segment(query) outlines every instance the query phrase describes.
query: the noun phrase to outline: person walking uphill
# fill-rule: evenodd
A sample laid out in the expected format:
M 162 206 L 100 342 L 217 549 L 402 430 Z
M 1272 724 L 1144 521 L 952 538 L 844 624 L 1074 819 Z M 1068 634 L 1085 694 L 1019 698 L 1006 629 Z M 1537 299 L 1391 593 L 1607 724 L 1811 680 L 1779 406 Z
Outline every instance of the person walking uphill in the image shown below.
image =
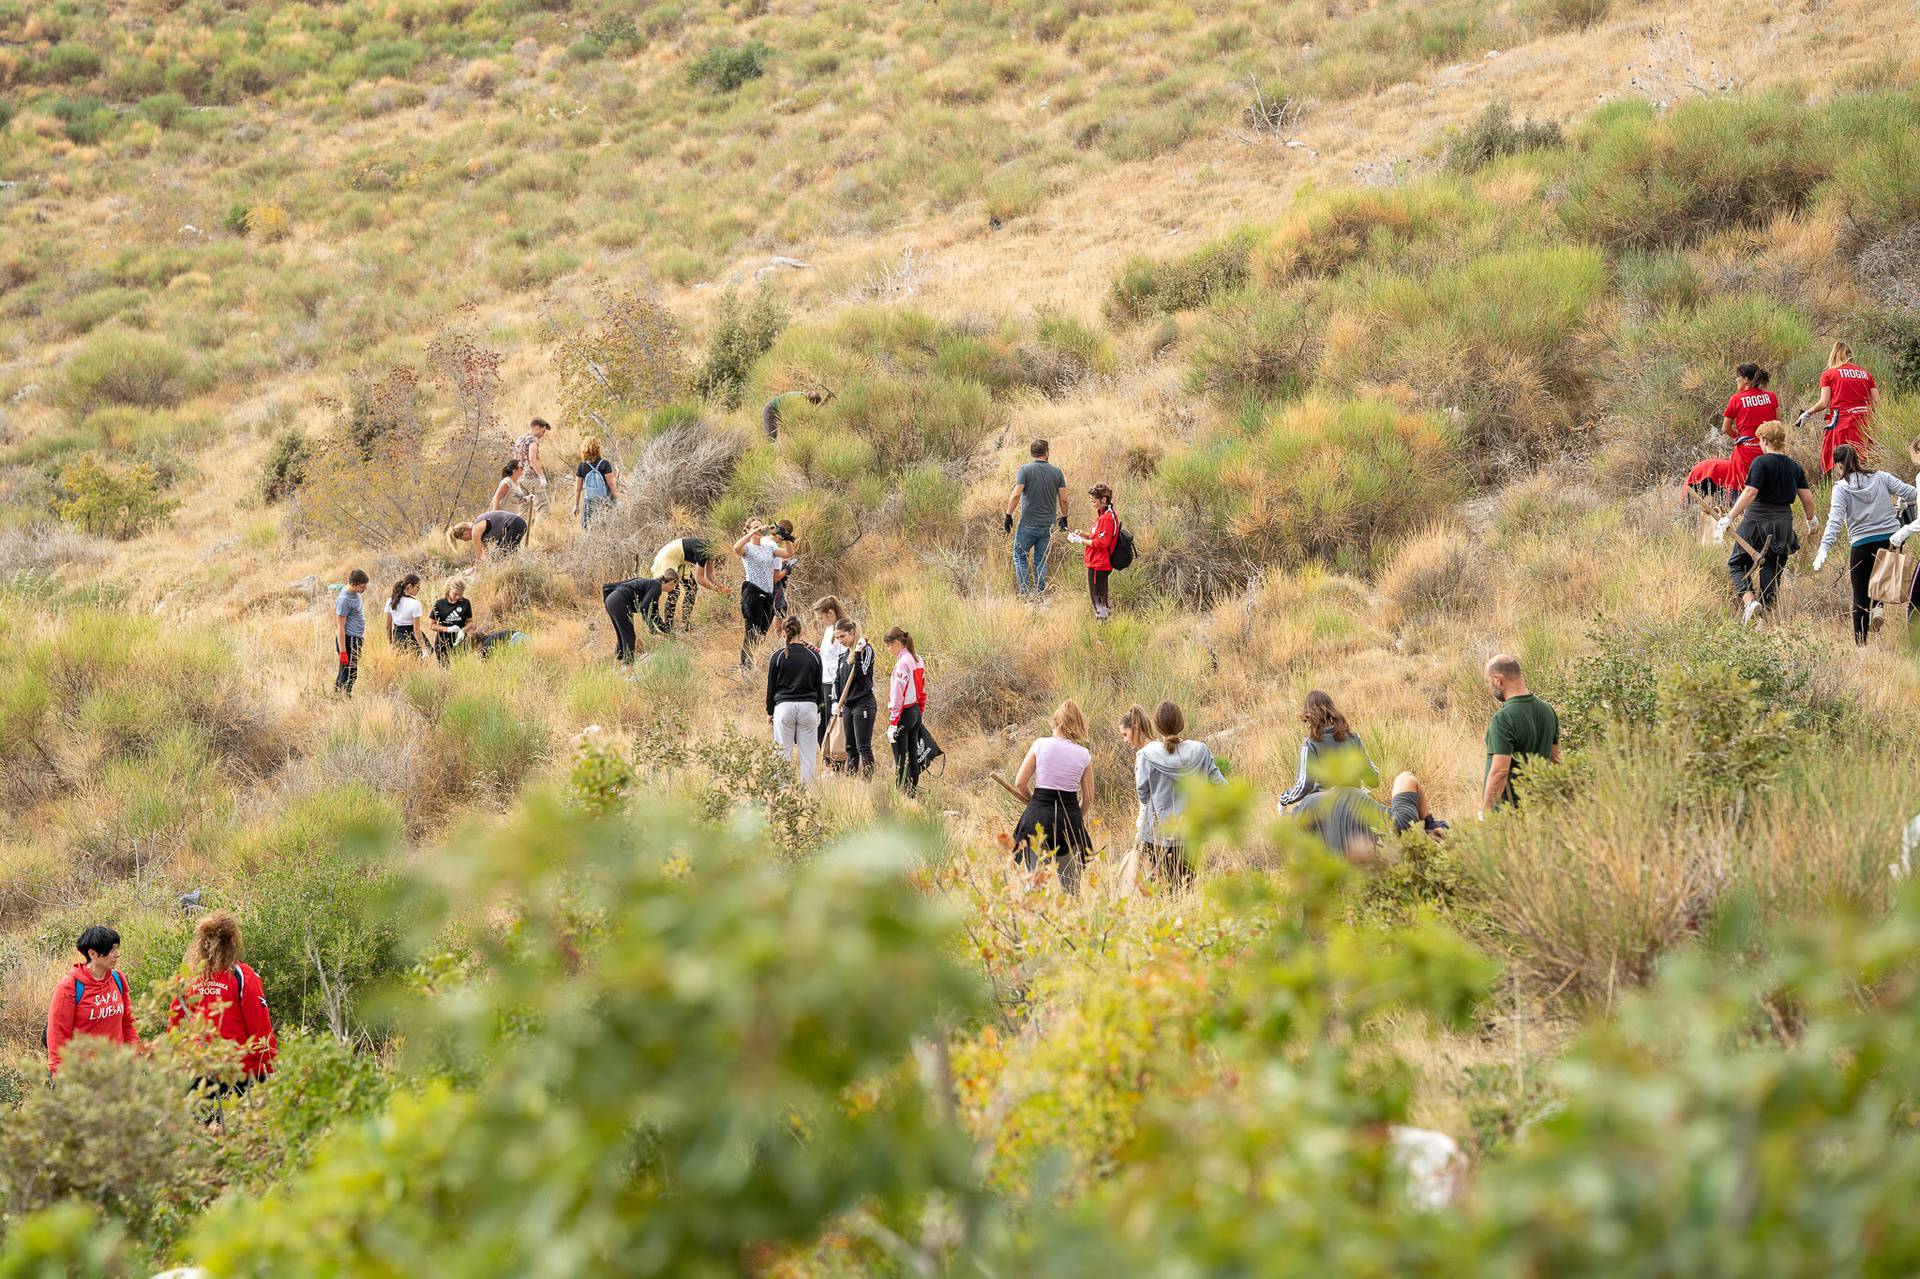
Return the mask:
M 882 639 L 895 659 L 889 686 L 887 737 L 894 756 L 897 781 L 908 794 L 916 793 L 921 769 L 918 747 L 927 701 L 924 663 L 918 658 L 910 632 L 895 626 L 887 631 Z
M 1119 537 L 1118 519 L 1112 508 L 1112 489 L 1104 484 L 1098 484 L 1088 491 L 1097 516 L 1091 533 L 1074 532 L 1069 540 L 1083 544 L 1090 599 L 1096 621 L 1106 621 L 1111 612 L 1109 590 L 1110 577 L 1113 570 L 1112 554 Z
M 776 746 L 782 756 L 790 760 L 798 757 L 800 782 L 811 783 L 816 775 L 821 712 L 822 678 L 820 654 L 800 639 L 802 624 L 798 618 L 790 617 L 782 625 L 783 644 L 769 659 L 766 707 Z
M 521 463 L 529 476 L 542 490 L 546 489 L 548 482 L 541 459 L 541 444 L 552 429 L 550 424 L 543 419 L 535 417 L 530 422 L 528 431 L 515 439 L 510 452 L 510 460 Z
M 598 437 L 588 437 L 581 444 L 581 459 L 576 469 L 576 487 L 571 508 L 579 518 L 583 529 L 590 528 L 595 517 L 604 509 L 611 506 L 618 498 L 616 475 L 612 464 L 602 456 L 602 447 Z
M 172 1000 L 168 1027 L 180 1026 L 191 1014 L 219 1039 L 241 1046 L 241 1079 L 218 1087 L 219 1095 L 239 1094 L 271 1072 L 279 1048 L 262 980 L 242 959 L 243 952 L 238 921 L 227 911 L 213 911 L 197 922 L 184 959 L 185 984 L 183 992 Z
M 1150 858 L 1157 872 L 1172 882 L 1189 885 L 1195 877 L 1178 824 L 1187 803 L 1180 783 L 1188 776 L 1203 776 L 1216 785 L 1224 785 L 1226 780 L 1205 742 L 1185 739 L 1186 723 L 1181 707 L 1169 701 L 1161 703 L 1153 714 L 1152 729 L 1158 738 L 1137 751 L 1134 770 L 1136 794 L 1147 811 L 1146 835 Z
M 1005 512 L 1004 529 L 1012 534 L 1017 593 L 1022 596 L 1044 594 L 1047 583 L 1047 557 L 1056 518 L 1061 532 L 1069 527 L 1064 473 L 1049 461 L 1049 442 L 1038 438 L 1030 444 L 1030 461 L 1019 469 Z
M 54 988 L 49 1007 L 46 1031 L 49 1075 L 57 1075 L 65 1049 L 76 1036 L 88 1036 L 137 1047 L 138 1040 L 126 979 L 116 968 L 120 947 L 120 935 L 110 927 L 92 926 L 81 933 L 74 946 L 82 958 Z
M 1736 370 L 1736 387 L 1722 411 L 1722 428 L 1732 440 L 1730 486 L 1736 492 L 1744 486 L 1748 468 L 1762 454 L 1756 432 L 1762 424 L 1779 419 L 1779 399 L 1766 387 L 1771 375 L 1755 363 L 1742 363 Z
M 1514 781 L 1523 774 L 1527 762 L 1541 757 L 1556 763 L 1561 759 L 1558 716 L 1552 707 L 1532 694 L 1526 682 L 1518 658 L 1501 653 L 1490 659 L 1483 670 L 1488 687 L 1499 705 L 1486 730 L 1486 767 L 1480 811 L 1481 817 L 1516 800 Z
M 356 568 L 349 573 L 347 583 L 336 599 L 336 651 L 338 670 L 334 686 L 336 691 L 351 697 L 357 677 L 359 660 L 365 632 L 365 620 L 362 598 L 370 579 L 364 571 Z
M 1884 606 L 1869 599 L 1868 589 L 1875 557 L 1902 528 L 1898 512 L 1902 503 L 1910 503 L 1920 496 L 1920 491 L 1888 473 L 1867 468 L 1854 444 L 1841 444 L 1833 450 L 1833 464 L 1838 474 L 1832 489 L 1829 516 L 1813 562 L 1814 572 L 1821 571 L 1843 524 L 1849 537 L 1849 570 L 1852 594 L 1852 620 L 1855 645 L 1865 645 L 1870 631 L 1880 628 Z
M 1872 375 L 1854 362 L 1850 345 L 1844 341 L 1835 341 L 1831 348 L 1827 367 L 1819 379 L 1820 395 L 1809 414 L 1826 414 L 1823 434 L 1821 472 L 1824 477 L 1834 468 L 1834 453 L 1840 445 L 1851 444 L 1858 449 L 1870 448 L 1872 444 L 1867 428 L 1880 399 L 1880 392 Z
M 1718 521 L 1717 532 L 1723 539 L 1730 528 L 1739 531 L 1735 549 L 1729 554 L 1728 567 L 1734 588 L 1743 603 L 1742 623 L 1751 623 L 1763 610 L 1772 608 L 1787 561 L 1800 548 L 1790 509 L 1796 499 L 1804 506 L 1809 533 L 1819 525 L 1804 469 L 1784 452 L 1786 429 L 1780 422 L 1770 422 L 1757 429 L 1764 455 L 1749 468 L 1747 483 L 1730 512 Z

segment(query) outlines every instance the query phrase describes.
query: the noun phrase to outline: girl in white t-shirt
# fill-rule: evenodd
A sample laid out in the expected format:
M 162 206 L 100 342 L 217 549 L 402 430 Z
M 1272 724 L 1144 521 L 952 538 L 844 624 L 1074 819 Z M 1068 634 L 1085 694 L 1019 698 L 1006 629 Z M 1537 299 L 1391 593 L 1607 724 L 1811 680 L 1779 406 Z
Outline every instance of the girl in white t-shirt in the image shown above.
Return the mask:
M 1062 886 L 1069 892 L 1077 892 L 1082 867 L 1092 848 L 1084 818 L 1093 801 L 1092 761 L 1084 715 L 1071 698 L 1061 704 L 1052 717 L 1052 735 L 1034 741 L 1021 765 L 1013 787 L 1027 803 L 1014 833 L 1014 852 L 1018 861 L 1029 870 L 1039 869 L 1042 854 L 1050 857 Z
M 424 635 L 418 624 L 423 614 L 423 607 L 416 596 L 422 581 L 417 574 L 409 574 L 395 583 L 383 608 L 388 620 L 390 639 L 396 647 L 424 654 L 430 651 Z

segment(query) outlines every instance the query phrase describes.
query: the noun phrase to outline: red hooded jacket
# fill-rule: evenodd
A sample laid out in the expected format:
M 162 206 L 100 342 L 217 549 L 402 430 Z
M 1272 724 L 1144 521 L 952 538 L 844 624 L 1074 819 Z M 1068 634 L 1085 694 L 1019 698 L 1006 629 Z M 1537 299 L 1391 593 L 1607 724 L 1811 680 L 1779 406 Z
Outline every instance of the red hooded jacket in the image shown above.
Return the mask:
M 66 978 L 56 985 L 49 1005 L 47 1036 L 49 1073 L 57 1073 L 63 1049 L 77 1035 L 94 1036 L 129 1045 L 137 1045 L 138 1038 L 123 975 L 113 969 L 105 980 L 96 980 L 85 963 L 76 963 Z
M 264 986 L 254 969 L 243 963 L 229 971 L 199 976 L 188 981 L 183 999 L 177 995 L 170 1006 L 169 1027 L 178 1026 L 188 1015 L 190 1006 L 193 1015 L 210 1024 L 222 1039 L 245 1046 L 242 1068 L 249 1077 L 258 1078 L 271 1073 L 273 1060 L 277 1055 L 277 1041 L 264 992 Z
M 1119 528 L 1117 516 L 1110 505 L 1100 512 L 1085 548 L 1084 559 L 1086 568 L 1099 571 L 1111 571 L 1111 553 L 1117 542 Z

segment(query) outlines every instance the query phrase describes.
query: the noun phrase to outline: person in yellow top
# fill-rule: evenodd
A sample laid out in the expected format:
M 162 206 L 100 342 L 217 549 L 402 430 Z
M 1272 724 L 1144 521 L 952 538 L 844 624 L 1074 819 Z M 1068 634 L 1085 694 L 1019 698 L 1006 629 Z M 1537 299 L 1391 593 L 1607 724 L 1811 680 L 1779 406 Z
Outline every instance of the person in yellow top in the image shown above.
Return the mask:
M 718 557 L 711 544 L 699 537 L 681 537 L 662 546 L 654 557 L 648 576 L 658 579 L 675 576 L 680 578 L 682 589 L 667 596 L 663 619 L 664 628 L 671 633 L 677 613 L 689 625 L 693 607 L 701 586 L 729 596 L 732 590 L 713 577 L 714 565 Z

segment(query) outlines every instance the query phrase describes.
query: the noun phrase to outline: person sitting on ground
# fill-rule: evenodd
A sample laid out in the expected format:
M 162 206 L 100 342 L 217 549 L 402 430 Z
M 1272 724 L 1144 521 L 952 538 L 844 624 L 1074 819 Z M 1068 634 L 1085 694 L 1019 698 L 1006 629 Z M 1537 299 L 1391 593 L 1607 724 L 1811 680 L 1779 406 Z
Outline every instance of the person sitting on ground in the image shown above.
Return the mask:
M 663 621 L 669 632 L 673 627 L 677 610 L 684 626 L 690 626 L 693 608 L 699 591 L 702 587 L 729 596 L 732 590 L 714 578 L 714 568 L 717 558 L 711 546 L 705 539 L 690 536 L 669 541 L 657 551 L 648 574 L 656 579 L 671 575 L 680 579 L 684 589 L 667 597 Z
M 1500 653 L 1489 660 L 1483 671 L 1489 689 L 1499 705 L 1485 733 L 1486 765 L 1480 813 L 1482 818 L 1503 805 L 1516 802 L 1515 781 L 1522 776 L 1529 761 L 1543 758 L 1555 763 L 1560 762 L 1559 723 L 1555 710 L 1530 692 L 1517 657 Z
M 364 571 L 356 568 L 349 572 L 346 584 L 336 599 L 336 651 L 338 672 L 334 683 L 335 691 L 351 697 L 357 678 L 359 660 L 364 639 L 365 622 L 362 598 L 370 579 Z
M 1039 867 L 1043 854 L 1051 859 L 1061 886 L 1070 893 L 1078 892 L 1082 869 L 1093 849 L 1083 816 L 1093 805 L 1093 767 L 1084 715 L 1076 702 L 1068 698 L 1051 716 L 1052 735 L 1035 740 L 1022 760 L 1013 787 L 1026 804 L 1013 833 L 1013 852 L 1019 863 L 1031 872 Z
M 579 516 L 582 528 L 589 528 L 597 514 L 617 501 L 618 495 L 615 472 L 611 462 L 602 457 L 602 447 L 598 437 L 587 437 L 581 444 L 581 459 L 576 470 L 576 487 L 572 503 L 573 513 Z
M 844 735 L 847 751 L 846 772 L 870 779 L 875 763 L 872 740 L 878 704 L 872 687 L 876 656 L 872 645 L 863 637 L 856 620 L 843 617 L 834 627 L 835 641 L 844 650 L 833 695 L 843 717 Z
M 1180 706 L 1164 700 L 1154 712 L 1152 729 L 1158 738 L 1141 749 L 1135 757 L 1134 778 L 1139 801 L 1148 808 L 1150 861 L 1156 871 L 1172 883 L 1190 885 L 1195 878 L 1179 822 L 1185 811 L 1186 799 L 1181 783 L 1188 776 L 1200 775 L 1216 785 L 1224 785 L 1226 780 L 1205 742 L 1183 738 L 1187 725 Z
M 768 441 L 777 441 L 782 415 L 781 402 L 802 397 L 811 405 L 818 407 L 830 401 L 834 394 L 828 389 L 811 389 L 782 392 L 772 397 L 763 407 L 763 428 Z
M 432 651 L 444 665 L 449 660 L 453 649 L 463 641 L 466 632 L 471 626 L 474 614 L 473 605 L 466 597 L 466 585 L 462 579 L 453 578 L 445 586 L 442 598 L 433 605 L 426 619 L 426 629 L 432 637 Z
M 1278 800 L 1279 811 L 1288 812 L 1322 789 L 1329 785 L 1372 787 L 1378 784 L 1381 776 L 1357 734 L 1353 733 L 1347 720 L 1324 691 L 1314 690 L 1306 696 L 1299 718 L 1308 731 L 1301 744 L 1296 782 Z
M 1449 826 L 1432 815 L 1423 784 L 1409 771 L 1395 777 L 1389 806 L 1382 806 L 1365 790 L 1355 786 L 1335 786 L 1315 791 L 1290 812 L 1333 853 L 1361 863 L 1369 863 L 1375 858 L 1384 832 L 1390 828 L 1397 837 L 1418 825 L 1430 838 L 1443 838 Z
M 1730 458 L 1730 489 L 1735 492 L 1744 487 L 1748 470 L 1762 452 L 1756 433 L 1760 425 L 1780 418 L 1778 396 L 1766 389 L 1770 376 L 1769 371 L 1750 361 L 1737 366 L 1735 390 L 1722 409 L 1721 428 L 1733 442 Z
M 774 548 L 779 544 L 769 536 L 775 531 L 775 525 L 750 520 L 742 534 L 733 545 L 731 552 L 741 560 L 745 579 L 741 588 L 740 609 L 744 624 L 740 658 L 741 668 L 751 666 L 753 646 L 771 630 L 774 617 L 775 575 L 788 561 Z
M 511 452 L 511 459 L 523 464 L 528 475 L 543 491 L 547 486 L 547 478 L 542 465 L 540 452 L 541 444 L 551 430 L 551 426 L 543 419 L 536 417 L 531 420 L 528 431 L 515 440 Z
M 519 549 L 529 529 L 527 522 L 521 515 L 501 510 L 490 510 L 467 522 L 457 523 L 449 528 L 446 535 L 450 547 L 457 551 L 463 542 L 472 545 L 475 564 L 480 563 L 484 558 L 486 545 L 491 541 L 502 554 Z
M 1858 449 L 1871 449 L 1873 442 L 1867 431 L 1881 398 L 1879 389 L 1872 375 L 1854 362 L 1850 344 L 1844 341 L 1835 341 L 1831 347 L 1827 367 L 1819 380 L 1820 394 L 1815 404 L 1801 417 L 1825 415 L 1822 443 L 1821 473 L 1824 477 L 1833 469 L 1835 450 L 1843 444 L 1852 444 Z
M 1030 443 L 1030 461 L 1018 469 L 1005 513 L 1004 530 L 1012 535 L 1017 594 L 1025 598 L 1030 592 L 1036 597 L 1044 594 L 1047 583 L 1047 557 L 1056 517 L 1060 531 L 1068 529 L 1068 508 L 1063 471 L 1049 461 L 1049 441 L 1037 438 Z
M 818 653 L 801 639 L 802 624 L 798 618 L 789 617 L 782 625 L 783 644 L 769 658 L 766 704 L 768 718 L 778 752 L 791 762 L 797 756 L 801 783 L 811 783 L 816 777 L 822 692 L 821 662 Z
M 86 1036 L 137 1047 L 139 1042 L 125 976 L 117 970 L 121 939 L 113 928 L 95 925 L 82 932 L 74 945 L 81 958 L 54 988 L 49 1007 L 46 1029 L 49 1075 L 57 1075 L 65 1048 L 77 1036 Z
M 429 651 L 423 628 L 418 625 L 424 610 L 417 597 L 421 581 L 418 574 L 409 573 L 395 583 L 383 608 L 388 621 L 389 638 L 394 647 L 423 655 Z
M 238 921 L 228 911 L 213 911 L 198 920 L 183 962 L 184 990 L 171 1001 L 168 1027 L 179 1026 L 191 1013 L 219 1038 L 242 1047 L 241 1078 L 231 1083 L 221 1083 L 216 1091 L 219 1096 L 243 1094 L 253 1083 L 270 1075 L 279 1048 L 262 981 L 251 967 L 242 961 L 242 944 Z
M 532 496 L 519 482 L 525 470 L 525 464 L 518 460 L 510 460 L 502 466 L 501 477 L 490 504 L 490 509 L 511 511 L 515 505 L 520 506 L 522 515 L 531 508 Z
M 638 642 L 633 619 L 636 614 L 643 616 L 649 632 L 656 634 L 666 633 L 667 628 L 661 617 L 660 604 L 663 597 L 678 591 L 680 584 L 676 573 L 661 577 L 641 577 L 603 585 L 603 602 L 616 636 L 616 662 L 625 667 L 634 663 Z
M 1751 624 L 1762 611 L 1773 607 L 1785 566 L 1800 544 L 1793 524 L 1791 505 L 1796 499 L 1804 506 L 1809 534 L 1818 529 L 1819 523 L 1805 473 L 1798 462 L 1785 454 L 1786 430 L 1780 422 L 1769 422 L 1756 430 L 1764 453 L 1749 469 L 1746 485 L 1730 512 L 1718 521 L 1717 532 L 1723 539 L 1730 527 L 1738 530 L 1735 548 L 1729 555 L 1728 566 L 1734 589 L 1743 603 L 1742 623 Z
M 1870 632 L 1881 628 L 1885 606 L 1869 598 L 1869 584 L 1877 552 L 1890 546 L 1893 536 L 1901 531 L 1897 510 L 1904 503 L 1914 503 L 1920 491 L 1886 472 L 1870 469 L 1854 444 L 1841 444 L 1832 451 L 1836 478 L 1833 485 L 1828 519 L 1813 562 L 1813 570 L 1820 573 L 1843 525 L 1849 537 L 1849 571 L 1852 594 L 1852 620 L 1855 645 L 1865 646 Z
M 925 668 L 917 654 L 911 634 L 898 626 L 887 631 L 882 639 L 895 659 L 890 679 L 887 738 L 894 757 L 897 782 L 908 795 L 916 794 L 921 772 L 919 742 L 927 702 Z
M 1112 508 L 1112 489 L 1104 484 L 1098 484 L 1089 490 L 1096 516 L 1093 529 L 1089 534 L 1075 530 L 1068 540 L 1084 546 L 1084 558 L 1094 619 L 1104 622 L 1111 615 L 1109 585 L 1112 570 L 1111 556 L 1119 534 L 1118 519 Z

